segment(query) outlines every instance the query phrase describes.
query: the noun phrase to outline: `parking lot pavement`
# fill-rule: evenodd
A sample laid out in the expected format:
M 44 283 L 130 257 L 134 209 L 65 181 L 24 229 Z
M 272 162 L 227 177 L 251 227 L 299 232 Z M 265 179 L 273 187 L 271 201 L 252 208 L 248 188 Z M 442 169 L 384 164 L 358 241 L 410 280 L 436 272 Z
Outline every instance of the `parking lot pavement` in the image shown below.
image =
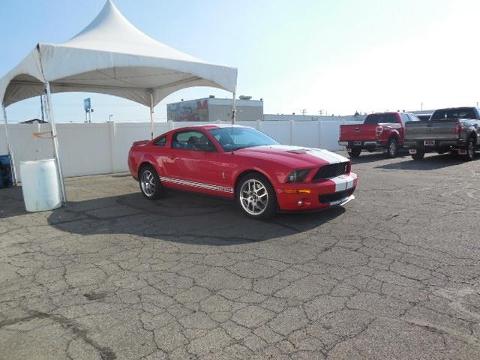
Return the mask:
M 380 155 L 365 155 L 352 166 L 360 178 L 357 199 L 346 207 L 315 214 L 281 215 L 272 221 L 264 222 L 246 219 L 229 202 L 182 193 L 170 193 L 162 200 L 153 203 L 143 199 L 134 181 L 128 176 L 100 176 L 68 179 L 67 189 L 70 202 L 68 207 L 51 212 L 25 214 L 19 189 L 0 190 L 0 359 L 194 359 L 198 358 L 341 359 L 480 359 L 480 160 L 465 163 L 447 156 L 429 156 L 422 162 L 413 162 L 408 156 L 388 161 Z

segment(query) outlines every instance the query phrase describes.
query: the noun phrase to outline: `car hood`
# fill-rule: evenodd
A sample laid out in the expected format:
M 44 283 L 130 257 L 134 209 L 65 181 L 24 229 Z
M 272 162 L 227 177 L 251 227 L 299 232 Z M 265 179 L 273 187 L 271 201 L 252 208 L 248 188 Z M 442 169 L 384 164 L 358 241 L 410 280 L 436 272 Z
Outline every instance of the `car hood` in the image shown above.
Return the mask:
M 340 155 L 330 151 L 322 149 L 301 147 L 297 146 L 277 145 L 271 145 L 267 146 L 259 146 L 246 148 L 235 151 L 235 154 L 255 158 L 259 158 L 267 160 L 274 161 L 293 168 L 315 167 L 342 162 L 348 162 L 348 159 Z

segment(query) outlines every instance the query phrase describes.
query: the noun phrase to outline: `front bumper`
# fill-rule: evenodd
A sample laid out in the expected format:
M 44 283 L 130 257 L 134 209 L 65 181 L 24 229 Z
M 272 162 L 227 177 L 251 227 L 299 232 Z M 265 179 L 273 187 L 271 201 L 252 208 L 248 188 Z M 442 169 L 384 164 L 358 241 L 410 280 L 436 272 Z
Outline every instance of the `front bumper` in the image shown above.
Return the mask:
M 323 209 L 333 206 L 343 205 L 349 202 L 355 198 L 353 194 L 358 184 L 358 176 L 354 173 L 344 175 L 314 183 L 296 184 L 283 184 L 277 190 L 277 200 L 280 211 L 303 211 Z

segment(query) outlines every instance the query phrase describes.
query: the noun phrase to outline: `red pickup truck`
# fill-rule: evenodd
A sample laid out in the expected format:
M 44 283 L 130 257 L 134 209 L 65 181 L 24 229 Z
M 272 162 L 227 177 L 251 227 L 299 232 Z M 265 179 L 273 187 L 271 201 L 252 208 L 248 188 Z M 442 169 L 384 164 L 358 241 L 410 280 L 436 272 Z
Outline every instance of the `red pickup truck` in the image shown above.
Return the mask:
M 368 115 L 363 124 L 353 125 L 340 125 L 340 132 L 339 145 L 345 146 L 351 158 L 357 158 L 361 153 L 363 149 L 372 152 L 380 150 L 386 152 L 387 156 L 392 158 L 397 156 L 399 151 L 404 145 L 405 123 L 412 121 L 420 121 L 414 114 L 409 113 L 389 112 L 383 113 L 376 113 Z

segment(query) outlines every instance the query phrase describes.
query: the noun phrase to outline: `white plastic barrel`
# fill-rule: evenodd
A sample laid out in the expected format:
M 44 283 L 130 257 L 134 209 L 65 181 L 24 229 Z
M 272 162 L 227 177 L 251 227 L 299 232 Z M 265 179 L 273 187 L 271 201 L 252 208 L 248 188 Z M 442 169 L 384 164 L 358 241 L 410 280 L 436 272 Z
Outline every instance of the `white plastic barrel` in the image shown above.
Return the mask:
M 56 163 L 54 159 L 45 159 L 47 160 L 29 161 L 20 162 L 20 171 L 23 195 L 25 206 L 27 211 L 32 212 L 45 211 L 58 208 L 62 205 L 60 189 Z

